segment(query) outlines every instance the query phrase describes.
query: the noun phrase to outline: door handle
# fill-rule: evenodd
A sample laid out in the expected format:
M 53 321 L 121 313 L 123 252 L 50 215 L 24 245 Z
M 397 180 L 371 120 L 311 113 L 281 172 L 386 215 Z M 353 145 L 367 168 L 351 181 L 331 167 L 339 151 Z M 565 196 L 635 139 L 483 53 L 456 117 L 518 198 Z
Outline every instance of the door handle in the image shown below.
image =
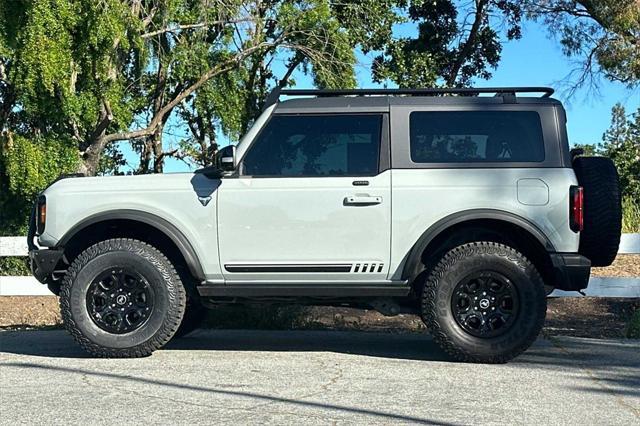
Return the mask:
M 344 206 L 356 206 L 373 205 L 382 203 L 382 197 L 378 196 L 371 196 L 367 194 L 354 194 L 356 195 L 351 195 L 344 198 Z

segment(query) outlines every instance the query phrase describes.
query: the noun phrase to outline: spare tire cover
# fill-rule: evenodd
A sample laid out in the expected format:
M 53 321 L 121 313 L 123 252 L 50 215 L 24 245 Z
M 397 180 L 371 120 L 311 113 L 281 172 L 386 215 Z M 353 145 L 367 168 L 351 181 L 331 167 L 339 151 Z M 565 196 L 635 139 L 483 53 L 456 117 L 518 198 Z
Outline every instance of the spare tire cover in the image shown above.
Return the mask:
M 592 266 L 609 266 L 616 257 L 620 240 L 622 216 L 621 207 L 621 196 L 618 173 L 612 160 L 605 157 L 576 157 L 573 162 L 573 166 L 578 182 L 584 189 L 584 229 L 580 235 L 579 253 L 591 260 Z

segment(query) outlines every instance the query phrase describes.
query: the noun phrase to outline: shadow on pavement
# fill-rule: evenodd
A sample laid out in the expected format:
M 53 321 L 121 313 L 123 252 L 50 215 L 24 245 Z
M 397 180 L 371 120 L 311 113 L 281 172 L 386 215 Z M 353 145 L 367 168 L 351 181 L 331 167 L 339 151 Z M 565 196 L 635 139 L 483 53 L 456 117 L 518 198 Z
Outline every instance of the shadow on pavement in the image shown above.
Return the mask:
M 596 339 L 554 336 L 544 341 L 550 348 L 546 349 L 539 345 L 535 346 L 516 359 L 516 363 L 523 367 L 532 367 L 542 370 L 561 370 L 565 372 L 581 371 L 585 373 L 580 376 L 584 381 L 584 385 L 573 387 L 578 391 L 640 398 L 640 341 L 632 340 Z
M 331 352 L 397 359 L 436 361 L 453 361 L 450 357 L 435 344 L 428 334 L 400 334 L 361 332 L 319 331 L 274 331 L 252 330 L 198 330 L 188 336 L 170 342 L 163 350 L 239 351 L 300 352 Z M 13 331 L 0 333 L 0 352 L 45 357 L 68 358 L 92 358 L 82 350 L 64 330 L 51 331 Z
M 319 331 L 212 330 L 199 330 L 186 337 L 170 342 L 162 351 L 206 351 L 295 352 L 328 352 L 394 359 L 440 362 L 453 362 L 426 334 L 398 334 L 363 332 Z M 563 337 L 553 337 L 549 339 L 539 339 L 529 350 L 508 364 L 506 368 L 533 368 L 554 373 L 559 372 L 573 374 L 585 382 L 573 388 L 584 393 L 612 394 L 640 399 L 640 342 L 631 340 L 606 340 Z M 90 358 L 63 329 L 46 331 L 24 331 L 0 332 L 0 360 L 3 353 L 52 358 Z M 14 363 L 24 365 L 31 365 L 35 368 L 58 368 L 26 363 Z M 416 419 L 398 417 L 398 420 L 420 421 Z M 166 386 L 184 386 L 166 382 Z M 13 363 L 2 362 L 3 368 Z M 266 396 L 256 396 L 256 398 L 271 398 Z M 213 392 L 224 392 L 216 390 L 206 390 Z M 134 379 L 125 375 L 124 379 Z

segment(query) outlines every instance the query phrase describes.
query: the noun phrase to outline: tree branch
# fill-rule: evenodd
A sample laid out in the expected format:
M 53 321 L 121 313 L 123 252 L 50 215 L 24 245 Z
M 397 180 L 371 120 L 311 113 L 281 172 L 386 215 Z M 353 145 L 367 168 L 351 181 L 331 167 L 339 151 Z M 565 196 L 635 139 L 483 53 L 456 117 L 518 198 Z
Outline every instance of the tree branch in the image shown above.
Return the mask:
M 242 18 L 238 19 L 218 20 L 217 21 L 205 22 L 189 24 L 180 24 L 173 26 L 163 28 L 158 30 L 145 33 L 140 36 L 144 39 L 149 38 L 162 34 L 169 32 L 173 33 L 178 31 L 201 28 L 209 27 L 219 25 L 233 24 L 245 22 L 251 22 L 253 18 Z
M 470 30 L 469 35 L 458 53 L 455 61 L 446 80 L 447 86 L 453 86 L 464 63 L 471 52 L 484 17 L 485 7 L 489 0 L 477 0 L 474 21 Z
M 175 106 L 201 87 L 212 78 L 225 72 L 231 71 L 244 59 L 262 48 L 270 46 L 274 44 L 265 42 L 244 50 L 234 57 L 227 60 L 203 74 L 196 82 L 179 93 L 168 103 L 155 114 L 149 124 L 146 128 L 137 130 L 115 133 L 107 135 L 103 138 L 104 143 L 107 143 L 119 140 L 125 140 L 150 136 L 162 122 L 165 115 L 171 112 Z

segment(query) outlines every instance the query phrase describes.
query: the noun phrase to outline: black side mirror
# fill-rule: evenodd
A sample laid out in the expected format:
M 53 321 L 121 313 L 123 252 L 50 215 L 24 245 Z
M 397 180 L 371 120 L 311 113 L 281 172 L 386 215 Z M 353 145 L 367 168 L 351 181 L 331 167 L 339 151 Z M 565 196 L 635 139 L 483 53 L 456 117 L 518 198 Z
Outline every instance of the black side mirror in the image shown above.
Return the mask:
M 216 164 L 219 169 L 224 172 L 230 172 L 235 170 L 235 157 L 236 145 L 229 145 L 219 150 L 216 156 Z

